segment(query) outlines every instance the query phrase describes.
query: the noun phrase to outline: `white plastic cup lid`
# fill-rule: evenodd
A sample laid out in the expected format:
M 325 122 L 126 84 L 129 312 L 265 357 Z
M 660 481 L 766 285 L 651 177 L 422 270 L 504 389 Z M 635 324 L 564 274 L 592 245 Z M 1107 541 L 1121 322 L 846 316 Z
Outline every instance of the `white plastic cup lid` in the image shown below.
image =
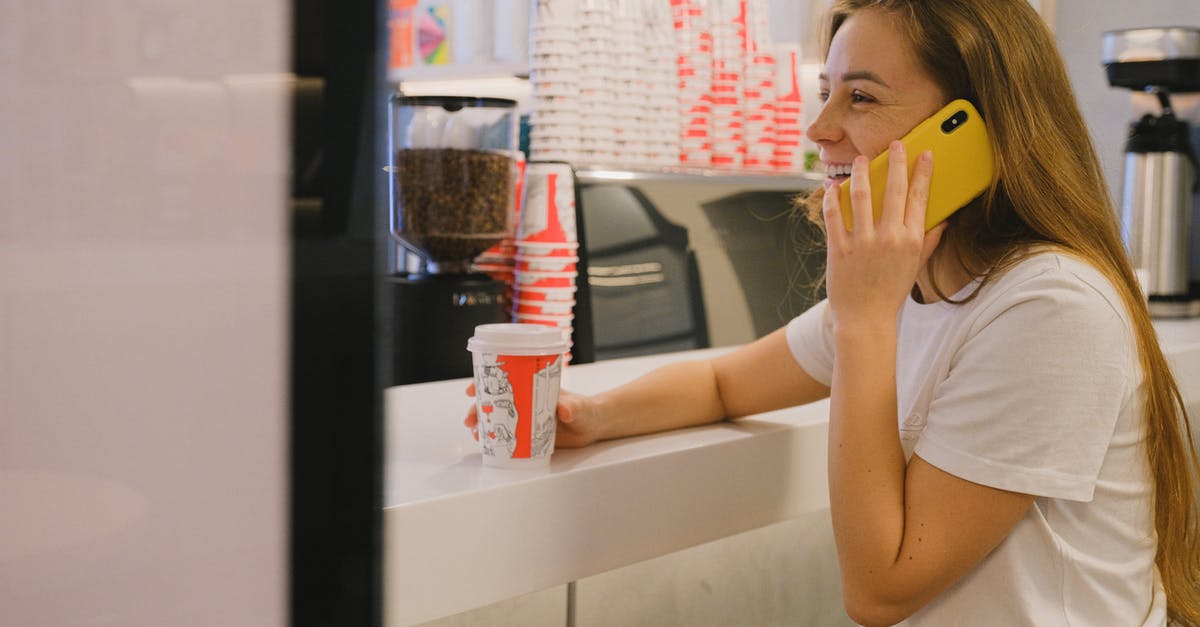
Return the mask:
M 559 354 L 565 352 L 568 346 L 560 330 L 545 325 L 514 323 L 495 323 L 476 326 L 474 336 L 467 341 L 467 351 L 484 352 L 514 355 L 532 355 Z

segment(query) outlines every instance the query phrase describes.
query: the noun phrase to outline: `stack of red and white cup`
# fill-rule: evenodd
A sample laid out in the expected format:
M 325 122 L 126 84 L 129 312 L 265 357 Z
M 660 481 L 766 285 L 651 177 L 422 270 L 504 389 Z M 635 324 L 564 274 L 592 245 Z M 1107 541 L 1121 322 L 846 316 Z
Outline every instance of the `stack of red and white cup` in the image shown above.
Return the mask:
M 802 144 L 803 131 L 802 100 L 800 89 L 798 51 L 791 50 L 786 53 L 779 69 L 783 75 L 776 100 L 775 119 L 775 150 L 771 165 L 775 170 L 791 172 L 800 171 L 804 168 L 804 160 Z
M 579 245 L 575 217 L 575 189 L 573 168 L 567 163 L 531 162 L 526 166 L 525 199 L 517 229 L 516 250 L 514 270 L 513 322 L 539 324 L 558 328 L 569 342 L 573 327 Z
M 740 0 L 717 0 L 713 6 L 713 68 L 711 89 L 712 97 L 712 150 L 711 163 L 714 168 L 741 169 L 743 165 L 745 147 L 743 93 L 745 65 L 746 27 L 744 6 Z
M 746 4 L 747 31 L 745 57 L 746 61 L 743 103 L 745 113 L 744 134 L 746 147 L 743 165 L 745 169 L 752 170 L 770 169 L 775 150 L 776 70 L 775 56 L 771 50 L 767 8 L 763 0 L 744 0 Z
M 672 14 L 676 44 L 680 119 L 679 164 L 689 167 L 710 167 L 713 147 L 711 134 L 713 109 L 712 104 L 712 91 L 714 47 L 709 14 L 698 0 L 671 0 Z

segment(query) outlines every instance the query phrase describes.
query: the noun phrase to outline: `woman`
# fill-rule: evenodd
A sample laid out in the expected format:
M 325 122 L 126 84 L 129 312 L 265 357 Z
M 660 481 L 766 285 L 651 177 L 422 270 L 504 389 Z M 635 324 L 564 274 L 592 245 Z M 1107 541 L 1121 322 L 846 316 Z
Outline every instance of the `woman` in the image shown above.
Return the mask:
M 865 625 L 1095 625 L 1200 625 L 1200 546 L 1197 542 L 1196 464 L 1179 393 L 1165 361 L 1121 243 L 1100 168 L 1051 36 L 1025 0 L 840 0 L 829 11 L 821 113 L 808 130 L 829 173 L 825 190 L 850 177 L 855 230 L 846 231 L 836 192 L 816 196 L 827 237 L 827 299 L 769 336 L 713 360 L 673 364 L 594 398 L 564 393 L 559 408 L 560 447 L 704 423 L 830 398 L 829 491 L 845 604 L 851 618 Z M 955 97 L 971 100 L 988 124 L 998 174 L 989 191 L 925 234 L 925 198 L 936 164 L 925 154 L 907 177 L 898 138 Z M 873 221 L 865 164 L 891 146 L 893 157 L 882 214 Z

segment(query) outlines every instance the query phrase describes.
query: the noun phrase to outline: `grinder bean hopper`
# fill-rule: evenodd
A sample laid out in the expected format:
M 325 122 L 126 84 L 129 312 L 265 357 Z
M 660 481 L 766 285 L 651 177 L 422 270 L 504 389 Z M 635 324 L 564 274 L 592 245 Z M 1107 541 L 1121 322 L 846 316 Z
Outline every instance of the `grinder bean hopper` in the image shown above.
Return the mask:
M 388 283 L 393 301 L 393 380 L 401 384 L 471 376 L 471 358 L 465 347 L 476 325 L 508 321 L 505 299 L 506 283 L 470 270 L 472 260 L 510 234 L 514 209 L 513 186 L 517 130 L 514 100 L 450 96 L 406 96 L 398 93 L 390 98 L 389 177 L 391 231 L 398 245 Z

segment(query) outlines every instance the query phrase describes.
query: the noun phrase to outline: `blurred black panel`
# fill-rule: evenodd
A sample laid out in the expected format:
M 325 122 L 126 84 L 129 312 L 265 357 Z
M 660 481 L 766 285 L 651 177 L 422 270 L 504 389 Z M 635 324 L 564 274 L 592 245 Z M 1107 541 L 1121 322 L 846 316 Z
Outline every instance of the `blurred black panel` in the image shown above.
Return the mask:
M 382 520 L 382 382 L 387 378 L 378 322 L 383 315 L 378 294 L 384 258 L 381 201 L 386 198 L 382 179 L 376 175 L 383 160 L 385 36 L 381 1 L 293 0 L 293 71 L 298 77 L 293 102 L 291 345 L 291 452 L 290 621 L 298 626 L 381 626 Z

